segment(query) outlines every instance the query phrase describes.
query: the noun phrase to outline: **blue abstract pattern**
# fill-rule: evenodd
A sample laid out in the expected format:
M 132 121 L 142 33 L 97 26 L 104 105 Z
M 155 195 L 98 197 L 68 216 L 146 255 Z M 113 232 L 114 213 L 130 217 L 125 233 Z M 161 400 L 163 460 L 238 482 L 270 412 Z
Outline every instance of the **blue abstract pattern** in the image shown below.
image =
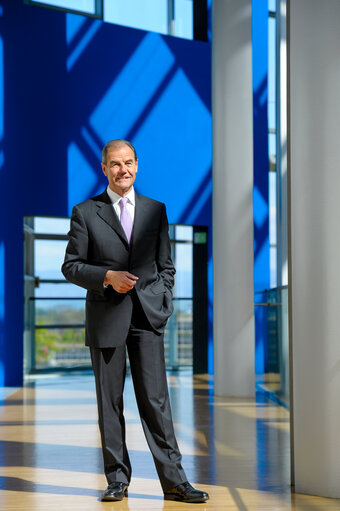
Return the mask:
M 102 191 L 106 185 L 100 166 L 101 149 L 107 140 L 115 138 L 128 138 L 135 144 L 140 160 L 136 185 L 138 192 L 166 202 L 170 222 L 207 225 L 211 228 L 211 126 L 210 45 L 113 25 L 86 17 L 23 4 L 22 0 L 2 0 L 3 14 L 0 18 L 0 165 L 1 190 L 0 212 L 8 221 L 0 227 L 0 243 L 2 256 L 0 274 L 12 275 L 3 285 L 1 310 L 6 310 L 6 321 L 0 324 L 0 360 L 5 363 L 1 384 L 18 385 L 22 384 L 22 340 L 23 324 L 22 301 L 18 306 L 18 296 L 23 297 L 23 276 L 22 223 L 24 215 L 69 216 L 74 204 Z M 210 311 L 212 307 L 212 266 L 210 233 L 209 245 Z M 210 360 L 212 360 L 212 338 L 210 338 Z M 5 157 L 8 164 L 3 173 Z M 16 208 L 12 207 L 14 192 Z

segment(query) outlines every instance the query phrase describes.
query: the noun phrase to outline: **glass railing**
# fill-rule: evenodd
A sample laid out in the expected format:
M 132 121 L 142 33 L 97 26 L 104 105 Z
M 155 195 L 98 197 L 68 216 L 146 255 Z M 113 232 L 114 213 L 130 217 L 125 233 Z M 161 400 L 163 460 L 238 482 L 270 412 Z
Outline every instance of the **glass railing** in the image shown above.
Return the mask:
M 263 332 L 262 345 L 262 353 L 264 360 L 264 373 L 257 375 L 257 388 L 269 393 L 272 398 L 276 399 L 287 408 L 289 408 L 289 334 L 288 311 L 288 290 L 287 286 L 283 286 L 255 293 L 255 302 L 257 322 L 257 327 Z
M 187 367 L 192 367 L 193 363 L 193 298 L 173 298 L 174 311 L 167 324 L 164 334 L 164 338 L 165 356 L 166 364 L 169 369 L 177 369 Z
M 35 320 L 34 327 L 35 362 L 34 366 L 35 370 L 66 368 L 86 367 L 91 365 L 89 351 L 85 344 L 85 317 L 84 313 L 85 299 L 81 298 L 52 297 L 46 298 L 35 298 L 31 297 L 30 300 L 33 304 Z M 173 297 L 174 311 L 166 327 L 164 334 L 165 356 L 166 364 L 169 369 L 177 369 L 192 366 L 193 318 L 192 312 L 193 306 L 193 298 L 179 298 Z
M 60 270 L 68 240 L 66 233 L 69 228 L 69 219 L 52 217 L 24 217 L 25 251 L 25 301 L 24 364 L 26 373 L 43 370 L 84 368 L 91 366 L 89 350 L 84 346 L 85 334 L 85 290 L 66 281 Z M 170 224 L 169 229 L 172 258 L 177 269 L 174 289 L 174 311 L 166 327 L 164 337 L 166 364 L 169 369 L 192 367 L 193 363 L 192 347 L 193 343 L 193 226 Z

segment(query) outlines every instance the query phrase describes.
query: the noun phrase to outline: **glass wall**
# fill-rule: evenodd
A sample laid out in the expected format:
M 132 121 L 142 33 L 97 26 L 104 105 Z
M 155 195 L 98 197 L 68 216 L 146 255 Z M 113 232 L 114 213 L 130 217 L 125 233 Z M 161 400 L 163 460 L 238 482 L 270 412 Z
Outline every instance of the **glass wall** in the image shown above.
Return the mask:
M 173 291 L 174 301 L 174 311 L 168 323 L 165 333 L 165 348 L 166 360 L 168 367 L 175 368 L 190 366 L 191 368 L 193 362 L 192 355 L 193 329 L 193 230 L 192 226 L 171 225 L 170 228 L 170 236 L 172 248 L 172 257 L 176 267 L 176 271 L 175 286 Z
M 282 284 L 281 273 L 282 269 L 279 260 L 278 248 L 282 243 L 281 232 L 278 228 L 279 224 L 287 220 L 279 218 L 280 214 L 286 215 L 287 211 L 278 176 L 279 157 L 277 153 L 277 139 L 280 127 L 277 113 L 280 109 L 280 98 L 278 84 L 278 52 L 280 21 L 277 11 L 277 0 L 268 0 L 268 108 L 269 174 L 269 228 L 270 250 L 270 289 L 263 290 L 255 294 L 255 307 L 261 310 L 261 323 L 260 328 L 263 333 L 264 345 L 264 374 L 258 375 L 257 380 L 257 388 L 267 391 L 283 405 L 289 407 L 289 332 L 288 311 L 288 287 Z M 279 212 L 279 202 L 281 206 L 281 212 Z
M 42 5 L 82 13 L 100 18 L 107 22 L 139 29 L 171 35 L 187 39 L 193 39 L 193 0 L 92 0 L 27 0 L 30 4 Z
M 145 0 L 142 2 L 134 0 L 117 0 L 113 2 L 110 0 L 104 0 L 104 19 L 105 21 L 121 25 L 145 30 L 158 32 L 164 34 L 168 34 L 168 4 L 167 0 Z
M 273 288 L 265 292 L 255 293 L 255 306 L 263 308 L 263 321 L 262 328 L 266 330 L 266 337 L 267 341 L 264 354 L 265 360 L 265 374 L 257 376 L 257 388 L 269 392 L 271 396 L 275 398 L 283 405 L 289 409 L 289 347 L 288 312 L 288 290 L 287 285 L 279 288 Z
M 96 4 L 97 4 L 96 0 L 30 0 L 30 3 L 35 4 L 47 5 L 49 6 L 56 7 L 64 9 L 78 11 L 82 13 L 89 14 L 96 14 Z
M 69 218 L 25 217 L 24 228 L 25 236 L 25 372 L 63 368 L 88 367 L 90 363 L 89 350 L 85 347 L 84 312 L 86 290 L 66 281 L 60 270 L 64 257 L 67 241 L 66 233 L 69 229 Z M 165 333 L 165 349 L 167 366 L 173 369 L 192 366 L 193 306 L 192 272 L 193 260 L 193 228 L 189 226 L 171 225 L 170 230 L 172 256 L 177 270 L 174 290 L 174 312 L 169 321 Z
M 34 283 L 26 291 L 27 310 L 31 311 L 30 318 L 26 318 L 25 325 L 30 334 L 25 336 L 25 343 L 31 343 L 31 347 L 25 346 L 25 354 L 31 353 L 29 358 L 25 355 L 25 369 L 30 370 L 44 369 L 54 367 L 78 366 L 89 365 L 89 354 L 84 345 L 84 308 L 85 290 L 66 282 L 60 270 L 64 257 L 67 241 L 66 233 L 69 229 L 69 219 L 32 217 L 25 219 L 25 263 L 26 271 L 25 280 Z M 31 266 L 31 275 L 27 275 L 27 270 Z

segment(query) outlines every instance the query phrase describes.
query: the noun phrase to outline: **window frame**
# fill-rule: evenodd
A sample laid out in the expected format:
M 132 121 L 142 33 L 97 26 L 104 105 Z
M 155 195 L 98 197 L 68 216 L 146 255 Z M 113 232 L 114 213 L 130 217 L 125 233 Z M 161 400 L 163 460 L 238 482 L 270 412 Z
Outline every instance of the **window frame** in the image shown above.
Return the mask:
M 68 8 L 47 4 L 42 1 L 24 0 L 24 3 L 30 6 L 42 7 L 47 9 L 74 14 L 79 14 L 95 19 L 103 20 L 103 0 L 95 0 L 95 13 L 92 13 L 84 11 Z
M 186 40 L 192 41 L 197 40 L 207 42 L 208 40 L 208 9 L 207 0 L 192 0 L 192 7 L 193 11 L 192 20 L 192 38 L 183 38 Z M 87 12 L 75 9 L 68 8 L 47 4 L 43 0 L 39 1 L 29 0 L 23 0 L 24 4 L 31 6 L 40 7 L 73 14 L 79 14 L 108 23 L 113 23 L 105 20 L 104 11 L 104 0 L 95 0 L 95 13 Z M 176 21 L 175 4 L 174 0 L 166 0 L 168 13 L 168 31 L 166 35 L 180 38 L 184 37 L 176 35 Z M 125 26 L 130 27 L 127 25 L 120 25 Z

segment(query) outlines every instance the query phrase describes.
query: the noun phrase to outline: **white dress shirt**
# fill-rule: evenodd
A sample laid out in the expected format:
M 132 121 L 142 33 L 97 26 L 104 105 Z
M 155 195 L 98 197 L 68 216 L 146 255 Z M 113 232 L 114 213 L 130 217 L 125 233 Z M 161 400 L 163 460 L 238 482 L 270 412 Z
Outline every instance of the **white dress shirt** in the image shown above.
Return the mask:
M 110 199 L 112 203 L 114 209 L 120 221 L 121 213 L 121 208 L 119 202 L 122 197 L 118 194 L 115 192 L 108 186 L 107 188 L 107 192 Z M 126 206 L 127 210 L 130 215 L 132 219 L 132 223 L 134 221 L 135 211 L 135 192 L 133 186 L 130 191 L 125 197 L 129 198 L 128 199 Z

